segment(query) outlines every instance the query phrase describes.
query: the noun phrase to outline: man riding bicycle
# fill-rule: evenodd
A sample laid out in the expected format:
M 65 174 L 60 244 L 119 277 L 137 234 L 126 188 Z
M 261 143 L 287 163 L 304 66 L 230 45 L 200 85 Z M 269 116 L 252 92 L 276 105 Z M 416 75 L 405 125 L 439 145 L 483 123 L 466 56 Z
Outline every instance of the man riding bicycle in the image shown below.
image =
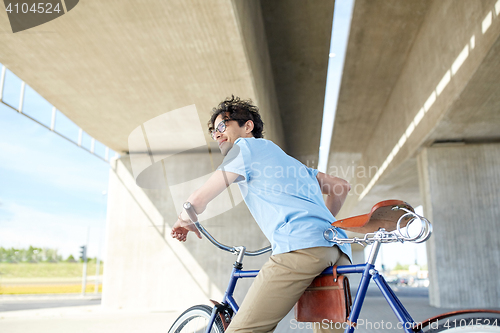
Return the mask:
M 220 103 L 213 111 L 208 125 L 212 138 L 218 142 L 224 161 L 203 186 L 190 195 L 188 199 L 197 214 L 202 213 L 210 202 L 234 182 L 238 184 L 248 208 L 272 246 L 272 255 L 262 268 L 248 292 L 239 310 L 228 327 L 227 332 L 266 332 L 273 331 L 281 319 L 289 312 L 313 279 L 329 266 L 350 264 L 351 249 L 349 244 L 335 245 L 324 239 L 323 234 L 331 225 L 344 202 L 350 189 L 349 183 L 342 179 L 330 176 L 308 167 L 285 153 L 271 141 L 263 139 L 263 123 L 257 108 L 248 100 L 242 100 L 234 96 Z M 172 229 L 171 236 L 185 242 L 189 230 L 202 237 L 183 209 Z M 321 327 L 314 330 L 331 332 L 335 329 Z M 338 229 L 339 237 L 346 237 L 344 231 Z

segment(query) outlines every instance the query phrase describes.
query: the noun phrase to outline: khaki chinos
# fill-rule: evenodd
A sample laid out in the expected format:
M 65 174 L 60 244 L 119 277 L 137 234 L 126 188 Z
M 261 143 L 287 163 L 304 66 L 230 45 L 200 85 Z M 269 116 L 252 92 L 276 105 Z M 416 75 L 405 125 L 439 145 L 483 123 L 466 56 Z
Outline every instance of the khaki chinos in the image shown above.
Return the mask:
M 300 297 L 313 280 L 317 276 L 326 268 L 333 265 L 349 265 L 351 260 L 336 246 L 332 247 L 317 247 L 305 249 L 274 255 L 265 263 L 249 290 L 239 310 L 233 319 L 226 332 L 230 333 L 253 332 L 272 332 L 283 317 L 287 315 Z M 314 332 L 344 332 L 344 329 L 329 328 L 325 329 L 319 323 L 314 325 Z

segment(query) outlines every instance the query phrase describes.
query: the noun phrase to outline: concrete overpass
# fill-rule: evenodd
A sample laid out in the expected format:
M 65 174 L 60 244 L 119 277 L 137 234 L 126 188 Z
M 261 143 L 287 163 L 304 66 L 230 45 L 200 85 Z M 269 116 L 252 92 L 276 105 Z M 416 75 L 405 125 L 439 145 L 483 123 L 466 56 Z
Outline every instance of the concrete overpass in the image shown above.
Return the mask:
M 6 15 L 0 17 L 1 44 L 0 61 L 92 136 L 125 156 L 114 164 L 110 179 L 108 211 L 108 254 L 103 303 L 108 306 L 178 309 L 214 297 L 225 288 L 228 267 L 235 258 L 219 253 L 205 242 L 174 243 L 168 236 L 169 226 L 175 221 L 176 207 L 168 190 L 143 190 L 136 186 L 126 154 L 128 134 L 149 119 L 187 105 L 196 104 L 200 119 L 207 119 L 211 108 L 230 93 L 251 98 L 260 106 L 266 126 L 266 136 L 302 162 L 313 161 L 318 154 L 322 112 L 334 1 L 219 1 L 119 2 L 85 1 L 60 18 L 27 31 L 11 34 Z M 349 179 L 355 188 L 341 213 L 345 216 L 366 212 L 375 202 L 388 198 L 403 198 L 415 206 L 422 203 L 436 230 L 428 248 L 432 282 L 431 303 L 438 306 L 498 306 L 500 289 L 493 273 L 487 273 L 488 259 L 499 265 L 499 244 L 493 239 L 484 247 L 481 236 L 499 232 L 493 218 L 498 218 L 499 174 L 495 166 L 499 159 L 498 67 L 499 19 L 500 3 L 493 1 L 357 1 L 355 5 L 330 154 L 329 171 Z M 218 218 L 206 221 L 208 226 L 221 241 L 256 248 L 267 243 L 242 203 Z M 187 178 L 192 169 L 211 170 L 221 157 L 213 156 L 207 160 L 195 154 L 178 159 L 178 178 Z M 467 283 L 473 277 L 485 282 L 477 297 Z M 461 232 L 475 220 L 474 234 Z M 249 259 L 248 267 L 260 265 L 264 259 Z M 474 272 L 469 264 L 473 262 L 479 265 Z M 233 221 L 245 221 L 236 229 Z M 494 257 L 485 257 L 486 248 Z
M 425 214 L 434 224 L 434 235 L 427 243 L 431 288 L 431 304 L 437 306 L 499 306 L 500 286 L 489 265 L 498 265 L 499 242 L 486 235 L 498 234 L 499 203 L 500 121 L 500 85 L 498 81 L 500 66 L 500 1 L 373 1 L 357 0 L 354 10 L 331 147 L 329 166 L 333 171 L 347 174 L 355 189 L 345 205 L 344 214 L 353 215 L 364 213 L 376 202 L 391 197 L 404 199 L 414 205 L 423 204 Z M 482 281 L 480 289 L 472 289 L 468 285 L 474 278 Z

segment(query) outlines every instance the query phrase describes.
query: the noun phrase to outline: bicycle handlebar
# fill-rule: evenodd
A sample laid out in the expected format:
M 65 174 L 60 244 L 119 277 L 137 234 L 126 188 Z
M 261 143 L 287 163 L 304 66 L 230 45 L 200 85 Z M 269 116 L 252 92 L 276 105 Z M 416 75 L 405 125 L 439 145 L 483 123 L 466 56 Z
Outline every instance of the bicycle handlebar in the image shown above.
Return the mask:
M 186 211 L 190 219 L 194 224 L 199 231 L 214 245 L 220 249 L 233 253 L 238 253 L 241 251 L 241 247 L 231 247 L 223 244 L 219 242 L 202 226 L 198 220 L 198 217 L 193 207 L 190 202 L 184 202 L 183 207 Z M 271 251 L 271 247 L 270 246 L 254 251 L 246 251 L 243 253 L 247 256 L 257 256 L 265 253 Z
M 335 226 L 324 231 L 324 238 L 330 242 L 340 244 L 351 243 L 357 243 L 364 246 L 377 242 L 383 243 L 398 242 L 403 242 L 407 241 L 417 243 L 425 242 L 432 235 L 432 224 L 426 218 L 404 208 L 397 207 L 396 209 L 404 210 L 406 213 L 401 216 L 397 223 L 397 232 L 393 231 L 389 232 L 382 229 L 374 233 L 368 233 L 362 238 L 342 238 L 338 237 L 338 233 Z M 254 251 L 248 251 L 243 247 L 228 246 L 223 244 L 218 241 L 200 224 L 196 213 L 190 202 L 184 202 L 183 207 L 187 213 L 191 221 L 202 234 L 214 245 L 220 249 L 239 255 L 243 248 L 244 255 L 251 256 L 257 256 L 268 252 L 272 249 L 270 246 Z M 415 222 L 420 222 L 420 230 L 417 236 L 409 236 L 408 227 Z M 406 226 L 406 235 L 403 235 L 401 228 L 402 220 L 407 217 L 411 217 Z

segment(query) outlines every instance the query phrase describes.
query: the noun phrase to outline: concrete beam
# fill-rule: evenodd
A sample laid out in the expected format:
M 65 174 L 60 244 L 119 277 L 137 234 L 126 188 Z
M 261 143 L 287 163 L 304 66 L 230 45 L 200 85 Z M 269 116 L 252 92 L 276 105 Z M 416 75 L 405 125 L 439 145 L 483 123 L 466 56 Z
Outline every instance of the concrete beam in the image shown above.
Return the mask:
M 273 93 L 269 58 L 259 56 L 267 53 L 260 8 L 240 1 L 163 1 L 159 2 L 143 1 L 123 2 L 117 7 L 115 3 L 90 0 L 81 3 L 72 11 L 55 20 L 13 35 L 6 15 L 0 15 L 0 61 L 91 136 L 118 152 L 128 152 L 127 138 L 132 130 L 146 121 L 166 112 L 193 104 L 197 106 L 201 118 L 208 120 L 211 109 L 227 96 L 233 94 L 252 99 L 261 105 L 263 119 L 269 126 L 269 138 L 284 146 L 281 125 L 276 99 Z M 243 6 L 250 7 L 251 15 L 239 8 Z M 206 132 L 206 140 L 211 140 Z
M 278 0 L 270 1 L 260 0 L 262 10 L 277 97 L 284 130 L 284 136 L 287 143 L 287 153 L 312 166 L 314 160 L 317 167 L 323 110 L 334 8 L 335 1 L 331 0 L 300 1 Z

